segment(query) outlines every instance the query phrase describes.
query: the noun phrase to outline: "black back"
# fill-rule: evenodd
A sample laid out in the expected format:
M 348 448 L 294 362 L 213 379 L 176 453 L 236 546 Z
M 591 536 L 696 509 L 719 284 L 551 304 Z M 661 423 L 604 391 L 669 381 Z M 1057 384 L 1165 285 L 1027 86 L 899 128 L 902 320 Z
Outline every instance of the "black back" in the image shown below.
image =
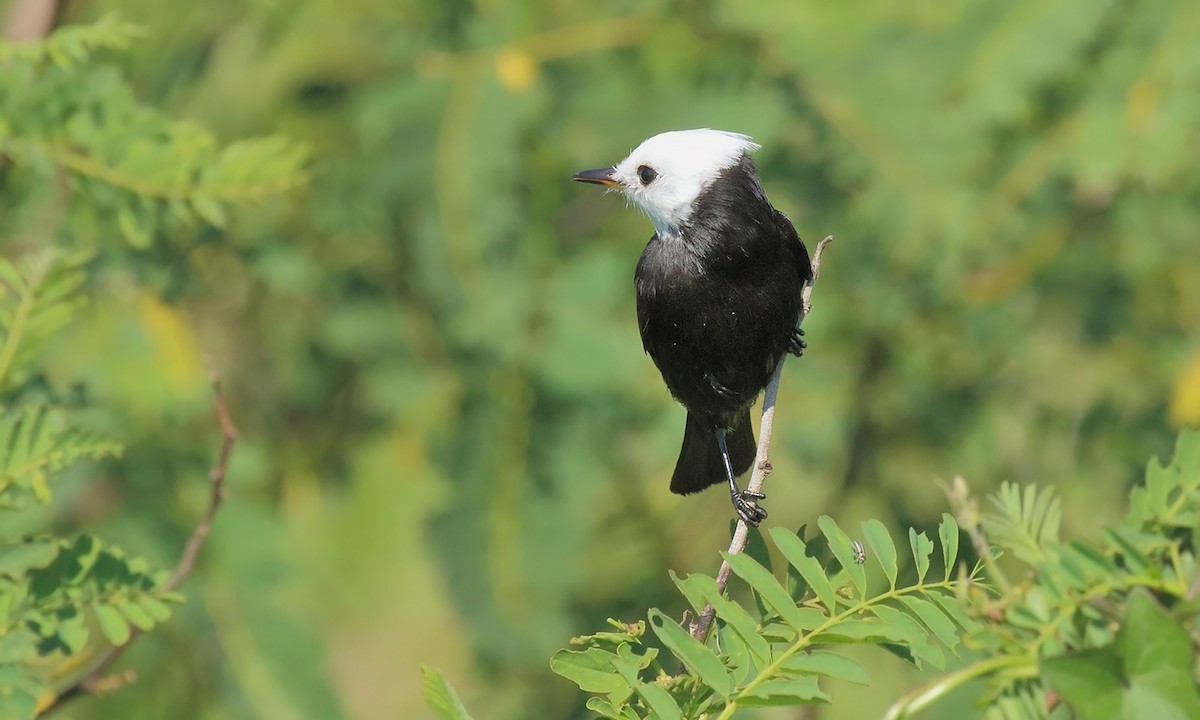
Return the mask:
M 692 215 L 677 236 L 653 236 L 642 254 L 635 273 L 639 326 L 644 348 L 656 364 L 673 396 L 710 426 L 733 427 L 766 384 L 786 350 L 800 314 L 802 286 L 812 277 L 808 253 L 789 220 L 769 204 L 752 160 L 745 155 L 738 164 L 726 169 L 697 199 Z

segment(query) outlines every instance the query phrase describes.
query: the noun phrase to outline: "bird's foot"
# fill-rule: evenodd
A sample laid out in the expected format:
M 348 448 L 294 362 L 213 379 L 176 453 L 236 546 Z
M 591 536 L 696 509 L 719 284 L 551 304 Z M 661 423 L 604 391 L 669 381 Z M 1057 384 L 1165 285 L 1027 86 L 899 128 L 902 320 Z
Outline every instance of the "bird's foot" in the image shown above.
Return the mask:
M 767 511 L 757 505 L 757 501 L 765 499 L 765 493 L 740 490 L 731 494 L 732 503 L 739 517 L 749 525 L 756 528 L 767 516 Z
M 796 328 L 789 340 L 789 344 L 788 351 L 796 357 L 802 357 L 807 345 L 803 338 L 805 332 L 800 328 Z

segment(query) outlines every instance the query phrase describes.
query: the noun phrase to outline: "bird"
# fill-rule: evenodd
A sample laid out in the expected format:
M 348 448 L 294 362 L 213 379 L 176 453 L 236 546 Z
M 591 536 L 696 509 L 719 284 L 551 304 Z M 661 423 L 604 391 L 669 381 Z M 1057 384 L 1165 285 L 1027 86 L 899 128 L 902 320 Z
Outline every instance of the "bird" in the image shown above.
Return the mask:
M 655 230 L 639 259 L 634 274 L 638 326 L 643 347 L 660 372 L 669 392 L 687 411 L 683 439 L 670 484 L 671 492 L 685 496 L 727 482 L 734 510 L 748 525 L 757 526 L 768 514 L 758 503 L 766 495 L 738 488 L 737 478 L 752 466 L 757 452 L 749 411 L 787 353 L 801 356 L 806 346 L 801 329 L 802 291 L 814 278 L 808 251 L 789 218 L 770 204 L 751 155 L 761 147 L 746 134 L 703 128 L 663 132 L 645 140 L 617 165 L 574 173 L 572 180 L 618 191 L 647 215 Z

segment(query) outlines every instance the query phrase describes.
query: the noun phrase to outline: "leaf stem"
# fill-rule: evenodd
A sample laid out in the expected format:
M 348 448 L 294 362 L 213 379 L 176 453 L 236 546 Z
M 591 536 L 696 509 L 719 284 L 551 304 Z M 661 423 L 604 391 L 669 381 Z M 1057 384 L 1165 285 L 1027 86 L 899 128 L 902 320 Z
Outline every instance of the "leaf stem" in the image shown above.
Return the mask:
M 935 679 L 905 694 L 889 708 L 883 720 L 905 720 L 954 690 L 971 681 L 991 674 L 998 671 L 1019 668 L 1024 670 L 1023 674 L 1037 675 L 1037 659 L 1035 655 L 1023 654 L 1021 655 L 1002 655 L 982 661 Z
M 717 720 L 728 720 L 737 709 L 737 701 L 774 676 L 785 661 L 792 656 L 811 645 L 814 638 L 856 615 L 886 601 L 915 593 L 927 593 L 933 590 L 946 590 L 952 592 L 959 581 L 944 580 L 936 583 L 920 584 L 904 588 L 892 589 L 872 598 L 864 599 L 840 613 L 833 615 L 823 623 L 798 639 L 789 647 L 777 655 L 775 659 L 760 670 L 756 676 L 733 696 L 731 701 L 722 712 Z
M 30 271 L 26 280 L 27 284 L 24 288 L 13 287 L 12 292 L 21 294 L 19 303 L 13 315 L 13 319 L 4 338 L 3 346 L 0 350 L 0 387 L 4 384 L 11 369 L 30 315 L 34 308 L 39 291 L 51 264 L 50 255 L 42 255 L 31 260 L 29 264 Z

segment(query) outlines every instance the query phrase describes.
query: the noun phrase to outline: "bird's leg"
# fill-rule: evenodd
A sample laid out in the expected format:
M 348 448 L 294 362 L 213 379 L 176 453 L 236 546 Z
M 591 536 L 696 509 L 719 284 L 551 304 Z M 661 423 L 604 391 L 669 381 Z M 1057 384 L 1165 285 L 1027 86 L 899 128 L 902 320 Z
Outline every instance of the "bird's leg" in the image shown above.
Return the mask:
M 735 478 L 730 457 L 727 446 L 725 430 L 719 427 L 716 431 L 719 449 L 723 461 L 730 489 L 732 503 L 739 517 L 749 525 L 757 527 L 761 521 L 767 517 L 767 511 L 756 504 L 757 500 L 765 499 L 764 493 L 740 490 Z
M 789 346 L 788 351 L 797 357 L 802 357 L 807 345 L 803 338 L 804 334 L 803 328 L 796 327 L 789 340 Z

